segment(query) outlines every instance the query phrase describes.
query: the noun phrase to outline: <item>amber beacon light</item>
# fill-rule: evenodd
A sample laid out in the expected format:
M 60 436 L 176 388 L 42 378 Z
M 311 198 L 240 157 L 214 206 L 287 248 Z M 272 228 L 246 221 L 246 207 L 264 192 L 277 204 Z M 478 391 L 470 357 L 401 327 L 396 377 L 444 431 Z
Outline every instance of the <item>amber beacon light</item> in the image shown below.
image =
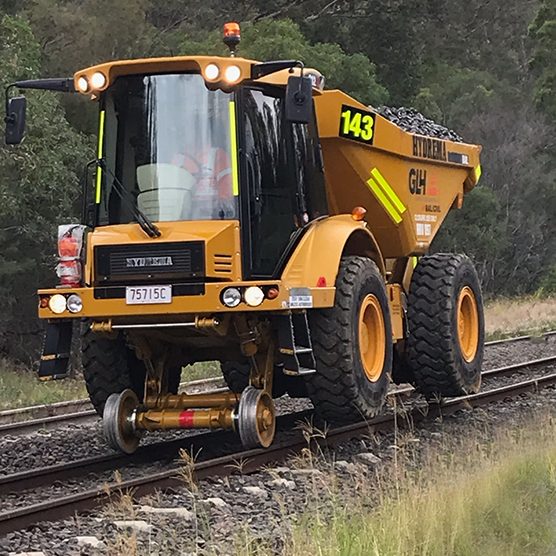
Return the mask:
M 235 56 L 235 51 L 239 43 L 241 38 L 240 33 L 240 25 L 236 22 L 229 22 L 224 24 L 223 29 L 223 40 L 226 45 L 229 48 L 231 56 Z

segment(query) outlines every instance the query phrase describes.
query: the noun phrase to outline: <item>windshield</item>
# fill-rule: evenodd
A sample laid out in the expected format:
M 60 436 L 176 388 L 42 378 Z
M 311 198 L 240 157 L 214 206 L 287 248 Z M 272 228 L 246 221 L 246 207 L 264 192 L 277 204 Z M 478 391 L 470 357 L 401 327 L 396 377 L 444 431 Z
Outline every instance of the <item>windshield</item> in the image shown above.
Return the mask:
M 235 130 L 235 118 L 233 96 L 220 90 L 212 91 L 207 89 L 201 76 L 196 74 L 119 77 L 106 95 L 104 101 L 104 138 L 103 153 L 107 167 L 102 175 L 100 196 L 98 192 L 99 224 L 114 224 L 131 222 L 135 219 L 132 209 L 133 203 L 152 221 L 169 221 L 237 218 L 237 161 L 232 161 L 231 129 Z M 116 180 L 120 181 L 132 204 L 123 202 L 114 185 Z

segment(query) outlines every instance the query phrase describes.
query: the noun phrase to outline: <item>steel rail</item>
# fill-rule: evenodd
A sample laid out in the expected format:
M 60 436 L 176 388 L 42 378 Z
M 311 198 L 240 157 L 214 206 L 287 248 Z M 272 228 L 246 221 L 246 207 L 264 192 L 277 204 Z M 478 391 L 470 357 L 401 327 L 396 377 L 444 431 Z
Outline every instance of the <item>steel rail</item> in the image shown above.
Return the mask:
M 89 409 L 92 407 L 89 399 L 72 400 L 24 407 L 5 410 L 0 411 L 0 425 L 15 423 L 25 418 L 41 418 L 76 412 Z
M 95 410 L 88 409 L 81 411 L 57 415 L 53 416 L 14 422 L 6 424 L 0 425 L 0 437 L 4 434 L 8 435 L 18 435 L 31 433 L 40 430 L 46 430 L 56 428 L 62 423 L 69 423 L 73 424 L 97 420 L 98 416 Z
M 88 399 L 81 399 L 52 403 L 0 411 L 0 437 L 2 433 L 21 434 L 29 433 L 37 430 L 54 428 L 62 422 L 71 420 L 80 421 L 94 418 L 95 414 Z M 528 340 L 556 335 L 556 331 L 549 331 L 538 335 L 526 335 L 485 342 L 485 347 Z M 180 388 L 198 388 L 213 384 L 220 384 L 224 381 L 222 377 L 214 377 L 180 383 Z M 21 417 L 30 416 L 29 425 L 24 425 Z
M 532 360 L 482 371 L 481 375 L 482 379 L 491 379 L 520 372 L 524 369 L 547 365 L 551 363 L 556 363 L 556 356 L 547 356 L 549 357 Z M 391 394 L 401 395 L 404 394 L 411 394 L 415 392 L 415 388 L 411 386 L 396 388 L 390 391 Z
M 521 336 L 506 338 L 485 342 L 484 346 L 491 346 L 522 341 L 535 339 L 547 338 L 551 336 L 556 335 L 556 330 L 555 330 L 537 334 L 523 335 Z
M 328 430 L 323 437 L 314 439 L 320 446 L 333 447 L 342 442 L 376 431 L 391 430 L 394 426 L 401 427 L 440 416 L 449 416 L 458 411 L 512 398 L 556 383 L 556 372 L 506 385 L 478 393 L 419 406 L 406 411 L 402 410 L 389 415 L 383 415 L 371 420 Z M 179 475 L 179 466 L 172 469 L 138 478 L 110 484 L 28 506 L 7 511 L 0 514 L 0 535 L 21 529 L 42 521 L 65 518 L 78 511 L 90 510 L 106 503 L 115 495 L 123 491 L 133 492 L 134 496 L 141 496 L 159 489 L 183 485 L 183 480 Z M 195 463 L 193 470 L 197 479 L 231 474 L 240 461 L 242 473 L 254 472 L 264 465 L 281 461 L 290 455 L 307 447 L 307 440 L 301 430 L 291 430 L 295 423 L 311 418 L 312 412 L 307 411 L 278 417 L 279 430 L 286 430 L 284 437 L 267 449 L 238 452 Z M 550 365 L 556 361 L 556 356 L 515 364 L 518 371 L 528 366 Z M 510 373 L 511 366 L 485 371 L 490 376 Z M 215 441 L 218 433 L 196 435 L 201 439 Z M 143 457 L 147 457 L 149 447 L 145 447 Z M 119 456 L 120 460 L 130 461 L 129 457 Z M 220 438 L 232 435 L 223 431 Z M 184 441 L 190 443 L 196 439 L 192 437 Z M 157 447 L 152 450 L 156 453 Z

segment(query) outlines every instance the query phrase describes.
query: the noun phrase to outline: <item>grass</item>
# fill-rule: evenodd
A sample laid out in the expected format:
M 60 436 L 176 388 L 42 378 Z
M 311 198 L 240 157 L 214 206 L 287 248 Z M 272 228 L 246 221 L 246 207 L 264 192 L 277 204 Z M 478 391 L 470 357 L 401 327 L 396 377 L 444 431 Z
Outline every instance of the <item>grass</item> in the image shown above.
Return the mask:
M 0 359 L 0 410 L 12 409 L 22 407 L 53 403 L 63 401 L 87 398 L 87 394 L 85 384 L 82 378 L 42 382 L 38 380 L 35 373 L 4 359 Z M 182 380 L 187 381 L 205 378 L 221 376 L 220 365 L 216 362 L 198 363 L 185 367 L 182 373 Z
M 328 514 L 321 509 L 310 508 L 295 528 L 288 553 L 294 556 L 322 555 L 431 556 L 456 555 L 460 556 L 537 555 L 556 553 L 556 425 L 546 418 L 545 422 L 535 421 L 523 429 L 501 434 L 490 443 L 482 446 L 476 438 L 468 438 L 457 450 L 442 448 L 431 449 L 425 461 L 413 466 L 389 467 L 386 473 L 367 478 L 367 486 L 360 487 L 358 495 L 348 499 L 331 491 L 327 496 Z M 377 501 L 375 508 L 370 508 L 369 500 Z
M 38 381 L 36 374 L 30 371 L 13 364 L 6 360 L 0 358 L 0 410 L 43 404 L 47 404 L 61 401 L 85 398 L 87 397 L 85 386 L 82 380 L 67 379 L 47 382 Z
M 181 380 L 186 382 L 208 378 L 218 377 L 222 376 L 219 361 L 209 361 L 207 362 L 201 362 L 183 367 Z
M 525 297 L 521 298 L 501 298 L 485 302 L 485 325 L 487 340 L 494 340 L 512 336 L 532 334 L 539 334 L 556 328 L 556 297 L 537 298 L 533 297 Z

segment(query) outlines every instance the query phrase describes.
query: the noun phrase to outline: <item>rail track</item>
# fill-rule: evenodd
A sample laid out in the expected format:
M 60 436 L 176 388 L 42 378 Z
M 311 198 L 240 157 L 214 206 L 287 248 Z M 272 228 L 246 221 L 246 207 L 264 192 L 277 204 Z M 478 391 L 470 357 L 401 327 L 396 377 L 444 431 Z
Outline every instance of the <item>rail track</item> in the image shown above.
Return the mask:
M 54 429 L 61 425 L 70 423 L 74 424 L 92 422 L 99 418 L 88 399 L 81 399 L 8 410 L 0 411 L 0 437 L 4 434 L 16 435 L 27 434 L 41 430 Z M 216 377 L 181 383 L 180 388 L 191 391 L 199 391 L 208 387 L 217 390 L 224 387 L 224 380 L 220 377 Z
M 75 400 L 34 406 L 22 408 L 0 411 L 0 435 L 5 434 L 16 435 L 27 434 L 41 430 L 45 430 L 57 428 L 62 424 L 75 423 L 73 424 L 92 422 L 98 418 L 88 399 Z M 556 331 L 548 331 L 538 336 L 526 335 L 486 342 L 484 346 L 492 346 L 545 338 L 556 335 Z M 207 387 L 215 387 L 224 386 L 222 377 L 203 379 L 182 383 L 181 387 L 187 389 L 202 389 Z
M 308 410 L 278 417 L 279 435 L 276 442 L 267 450 L 236 451 L 231 447 L 238 442 L 230 432 L 197 434 L 170 442 L 153 444 L 144 447 L 131 457 L 118 454 L 110 454 L 36 470 L 22 472 L 0 478 L 0 495 L 48 486 L 58 481 L 114 469 L 124 465 L 165 460 L 172 461 L 180 448 L 192 448 L 193 453 L 213 450 L 214 446 L 219 446 L 220 451 L 228 452 L 194 463 L 194 472 L 198 479 L 231 474 L 238 461 L 242 461 L 242 473 L 254 472 L 266 464 L 279 462 L 307 446 L 307 441 L 301 430 L 295 425 L 311 418 L 312 412 Z M 161 472 L 151 473 L 146 476 L 109 484 L 104 484 L 76 493 L 17 508 L 0 513 L 0 535 L 28 527 L 41 521 L 58 520 L 72 515 L 78 511 L 90 510 L 102 505 L 121 492 L 130 491 L 139 496 L 161 489 L 183 485 L 183 480 L 179 475 L 179 466 L 171 465 L 170 469 Z M 316 440 L 322 446 L 331 447 L 373 431 L 386 431 L 406 423 L 415 424 L 441 415 L 448 416 L 458 411 L 512 398 L 556 383 L 556 372 L 548 372 L 534 377 L 491 388 L 482 392 L 427 405 L 422 403 L 405 411 L 382 415 L 368 422 L 361 422 L 328 430 L 324 438 Z M 482 376 L 485 381 L 518 373 L 526 369 L 544 370 L 556 366 L 556 355 L 484 371 Z M 411 393 L 411 387 L 391 392 L 391 396 Z

